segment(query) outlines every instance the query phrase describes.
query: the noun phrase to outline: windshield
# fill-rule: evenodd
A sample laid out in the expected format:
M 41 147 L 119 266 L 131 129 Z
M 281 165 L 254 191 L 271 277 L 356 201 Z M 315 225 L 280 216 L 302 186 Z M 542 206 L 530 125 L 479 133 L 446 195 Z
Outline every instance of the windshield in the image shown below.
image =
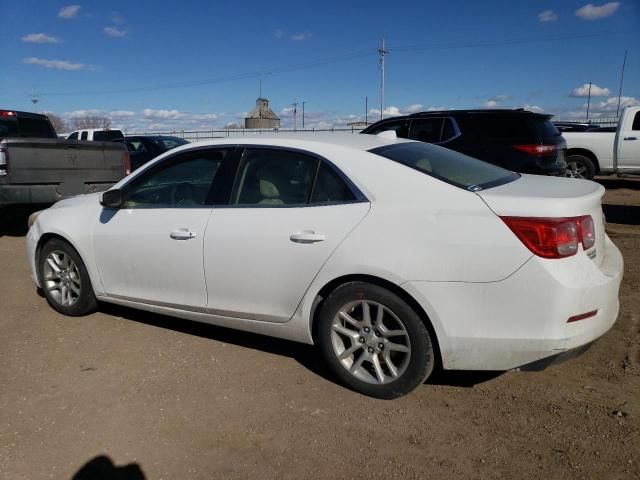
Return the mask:
M 376 148 L 370 152 L 400 163 L 455 186 L 471 191 L 477 191 L 504 184 L 516 180 L 521 175 L 502 168 L 462 154 L 440 147 L 420 142 L 407 142 L 394 144 Z

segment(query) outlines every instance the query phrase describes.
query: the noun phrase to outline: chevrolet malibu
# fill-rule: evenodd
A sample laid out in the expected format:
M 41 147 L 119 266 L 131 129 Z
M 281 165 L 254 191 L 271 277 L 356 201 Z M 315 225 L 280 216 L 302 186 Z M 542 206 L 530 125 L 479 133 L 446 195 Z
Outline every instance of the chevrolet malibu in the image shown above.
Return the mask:
M 436 368 L 478 370 L 538 369 L 583 350 L 612 326 L 619 311 L 618 294 L 623 268 L 622 255 L 605 233 L 601 202 L 604 189 L 591 181 L 521 175 L 434 145 L 380 136 L 334 134 L 330 139 L 315 137 L 217 140 L 184 146 L 162 155 L 102 194 L 80 196 L 61 201 L 31 218 L 26 247 L 33 277 L 52 308 L 65 315 L 82 316 L 95 310 L 99 302 L 108 302 L 182 318 L 316 345 L 337 379 L 356 391 L 379 398 L 396 398 L 419 386 Z

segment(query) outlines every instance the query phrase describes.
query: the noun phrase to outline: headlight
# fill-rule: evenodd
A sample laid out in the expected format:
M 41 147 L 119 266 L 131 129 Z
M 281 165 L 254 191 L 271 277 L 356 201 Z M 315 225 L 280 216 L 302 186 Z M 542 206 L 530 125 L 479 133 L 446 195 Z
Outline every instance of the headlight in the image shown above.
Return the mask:
M 36 211 L 29 215 L 27 225 L 28 223 L 28 228 L 32 228 L 31 227 L 35 222 L 38 216 L 42 211 Z

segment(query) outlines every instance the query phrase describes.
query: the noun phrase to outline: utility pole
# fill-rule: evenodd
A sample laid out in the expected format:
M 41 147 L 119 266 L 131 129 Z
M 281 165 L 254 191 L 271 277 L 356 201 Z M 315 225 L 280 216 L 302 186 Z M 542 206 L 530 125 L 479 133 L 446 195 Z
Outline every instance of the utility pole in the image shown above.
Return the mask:
M 592 83 L 590 82 L 589 81 L 588 99 L 587 108 L 587 112 L 586 114 L 587 118 L 587 122 L 589 122 L 589 115 L 590 103 L 591 89 Z
M 302 128 L 304 131 L 305 127 L 305 104 L 308 102 L 304 101 L 302 103 Z
M 294 99 L 293 105 L 294 109 L 293 111 L 294 119 L 294 131 L 298 130 L 297 129 L 297 106 L 298 104 L 296 100 Z
M 627 50 L 625 48 L 625 53 L 622 67 L 620 83 L 618 101 L 617 109 L 616 113 L 616 117 L 619 117 L 619 113 L 621 101 L 622 89 L 624 73 L 626 61 L 627 54 Z
M 389 53 L 385 48 L 384 43 L 384 38 L 382 38 L 381 48 L 377 49 L 380 56 L 381 74 L 381 98 L 380 117 L 381 121 L 383 119 L 384 105 L 384 85 L 385 75 L 384 73 L 385 61 L 384 57 Z
M 368 96 L 365 96 L 365 126 L 368 125 Z

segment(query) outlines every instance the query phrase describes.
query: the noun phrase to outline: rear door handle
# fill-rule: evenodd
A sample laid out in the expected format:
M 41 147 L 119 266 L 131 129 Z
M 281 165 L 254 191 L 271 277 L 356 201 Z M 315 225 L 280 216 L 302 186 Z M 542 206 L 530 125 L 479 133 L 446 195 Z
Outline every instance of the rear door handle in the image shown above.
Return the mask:
M 313 231 L 304 231 L 295 233 L 290 236 L 290 240 L 295 243 L 308 244 L 324 241 L 326 238 L 324 234 L 320 234 Z
M 173 239 L 176 240 L 186 240 L 191 239 L 196 237 L 196 233 L 191 231 L 186 228 L 181 228 L 171 232 L 169 236 Z
M 624 137 L 624 140 L 628 140 L 626 141 L 633 140 L 637 140 L 638 138 L 634 136 L 629 136 L 631 137 Z

